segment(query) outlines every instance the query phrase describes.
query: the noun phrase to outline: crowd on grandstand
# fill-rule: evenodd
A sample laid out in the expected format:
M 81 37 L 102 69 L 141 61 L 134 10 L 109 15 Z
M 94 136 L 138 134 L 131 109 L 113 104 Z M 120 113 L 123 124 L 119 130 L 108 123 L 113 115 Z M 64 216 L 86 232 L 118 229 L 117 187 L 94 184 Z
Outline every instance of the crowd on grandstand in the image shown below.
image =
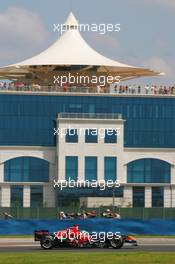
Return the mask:
M 167 86 L 159 85 L 161 86 L 155 85 L 147 85 L 143 87 L 139 85 L 125 85 L 127 86 L 121 85 L 115 85 L 114 87 L 114 91 L 115 93 L 124 94 L 175 94 L 175 86 Z
M 161 94 L 165 94 L 169 95 L 170 94 L 174 94 L 175 96 L 175 86 L 159 85 L 147 85 L 143 86 L 139 85 L 120 85 L 118 84 L 109 88 L 102 86 L 93 87 L 81 86 L 70 85 L 66 84 L 62 86 L 54 85 L 42 86 L 39 84 L 25 84 L 21 82 L 0 82 L 0 90 L 15 91 L 37 91 L 58 92 L 80 92 L 93 93 L 91 92 L 100 93 L 104 93 L 125 94 L 156 94 L 154 95 Z

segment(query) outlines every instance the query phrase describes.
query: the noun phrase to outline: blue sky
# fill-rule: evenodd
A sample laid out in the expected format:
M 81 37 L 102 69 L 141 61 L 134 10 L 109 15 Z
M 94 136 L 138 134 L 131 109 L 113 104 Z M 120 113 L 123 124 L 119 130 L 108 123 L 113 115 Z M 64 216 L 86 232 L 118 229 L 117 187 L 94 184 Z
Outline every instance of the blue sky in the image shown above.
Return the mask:
M 123 0 L 125 1 L 111 0 L 106 1 L 98 0 L 91 0 L 87 1 L 83 0 L 32 0 L 28 1 L 20 0 L 0 0 L 0 66 L 6 65 L 20 61 L 34 55 L 48 47 L 58 37 L 58 33 L 53 32 L 53 24 L 64 23 L 70 11 L 73 11 L 80 23 L 106 23 L 121 24 L 121 32 L 114 32 L 103 35 L 97 33 L 87 32 L 83 33 L 83 35 L 90 45 L 101 53 L 109 57 L 124 63 L 139 66 L 145 66 L 159 71 L 163 71 L 167 74 L 163 77 L 149 78 L 144 78 L 133 82 L 137 83 L 160 84 L 158 83 L 173 85 L 175 84 L 175 36 L 174 32 L 175 20 L 175 0 Z

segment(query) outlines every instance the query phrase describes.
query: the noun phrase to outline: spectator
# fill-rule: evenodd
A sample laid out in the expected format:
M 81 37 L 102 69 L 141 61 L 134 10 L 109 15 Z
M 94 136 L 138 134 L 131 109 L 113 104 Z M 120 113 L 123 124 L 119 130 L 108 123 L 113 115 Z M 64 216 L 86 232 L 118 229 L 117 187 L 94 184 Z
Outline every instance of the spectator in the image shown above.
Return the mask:
M 97 93 L 100 93 L 101 89 L 100 85 L 97 85 Z
M 93 218 L 97 216 L 96 211 L 94 210 L 90 212 L 88 212 L 86 213 L 87 217 Z
M 117 85 L 115 85 L 114 88 L 115 93 L 117 93 Z
M 9 214 L 6 212 L 3 213 L 5 221 L 6 220 L 15 218 L 10 214 Z
M 116 213 L 115 216 L 116 219 L 121 219 L 121 217 L 119 213 Z
M 62 211 L 61 211 L 59 215 L 59 219 L 61 219 L 62 220 L 67 218 L 66 214 Z
M 147 94 L 149 93 L 149 85 L 146 85 L 145 88 L 146 95 Z
M 138 86 L 138 94 L 142 93 L 141 92 L 141 86 Z

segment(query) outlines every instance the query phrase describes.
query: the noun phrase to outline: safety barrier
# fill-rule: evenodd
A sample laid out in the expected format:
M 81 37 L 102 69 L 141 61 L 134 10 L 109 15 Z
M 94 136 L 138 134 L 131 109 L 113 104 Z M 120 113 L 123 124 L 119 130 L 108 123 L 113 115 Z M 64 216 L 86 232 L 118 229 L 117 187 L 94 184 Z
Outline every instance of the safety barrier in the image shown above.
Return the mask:
M 34 230 L 40 229 L 44 229 L 49 230 L 52 232 L 71 226 L 74 224 L 79 224 L 80 228 L 89 232 L 119 232 L 122 234 L 145 235 L 175 235 L 175 220 L 160 220 L 156 219 L 150 220 L 124 220 L 97 218 L 93 219 L 87 219 L 83 220 L 79 219 L 71 220 L 28 220 L 0 220 L 0 235 L 28 235 L 33 234 Z

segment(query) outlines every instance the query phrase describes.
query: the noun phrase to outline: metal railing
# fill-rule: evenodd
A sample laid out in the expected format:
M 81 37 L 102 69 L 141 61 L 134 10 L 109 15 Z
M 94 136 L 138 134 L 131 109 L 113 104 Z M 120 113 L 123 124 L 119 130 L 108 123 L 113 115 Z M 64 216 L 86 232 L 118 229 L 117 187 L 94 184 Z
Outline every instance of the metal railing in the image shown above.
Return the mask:
M 0 91 L 9 91 L 26 92 L 50 92 L 67 93 L 96 93 L 98 92 L 96 87 L 67 87 L 67 88 L 56 86 L 44 86 L 36 85 L 30 86 L 31 85 L 27 86 L 23 86 L 19 87 L 14 86 L 14 87 L 1 88 Z M 109 92 L 108 90 L 104 91 L 105 90 L 101 90 L 101 93 L 108 92 Z
M 122 119 L 122 114 L 111 113 L 107 114 L 109 113 L 59 113 L 58 116 L 58 118 L 65 118 L 70 119 L 68 118 L 79 119 L 108 119 L 106 120 L 111 119 Z
M 126 89 L 127 86 L 120 86 L 124 88 L 117 87 L 119 88 L 111 88 L 101 87 L 99 90 L 99 87 L 95 87 L 83 86 L 80 87 L 76 86 L 71 86 L 65 87 L 54 85 L 49 85 L 45 86 L 41 85 L 24 85 L 20 86 L 12 86 L 2 87 L 0 88 L 0 92 L 11 92 L 9 91 L 16 92 L 50 92 L 55 93 L 76 93 L 93 94 L 91 93 L 99 94 L 103 94 L 124 95 L 131 95 L 129 96 L 136 95 L 148 95 L 153 96 L 162 95 L 166 96 L 167 95 L 175 95 L 175 86 L 168 89 L 166 89 L 160 88 L 156 90 L 152 89 L 147 90 L 142 87 L 141 89 L 135 88 L 130 88 Z
M 33 208 L 24 208 L 20 207 L 10 208 L 5 208 L 1 207 L 0 210 L 0 219 L 5 219 L 4 214 L 5 212 L 11 215 L 15 219 L 58 219 L 59 217 L 60 212 L 63 211 L 66 213 L 82 213 L 83 211 L 87 212 L 96 211 L 97 216 L 95 217 L 101 217 L 106 207 L 93 208 L 68 207 L 46 208 L 41 207 Z M 110 208 L 113 212 L 115 212 L 119 213 L 122 219 L 175 219 L 175 208 L 118 208 L 108 207 L 106 208 Z

